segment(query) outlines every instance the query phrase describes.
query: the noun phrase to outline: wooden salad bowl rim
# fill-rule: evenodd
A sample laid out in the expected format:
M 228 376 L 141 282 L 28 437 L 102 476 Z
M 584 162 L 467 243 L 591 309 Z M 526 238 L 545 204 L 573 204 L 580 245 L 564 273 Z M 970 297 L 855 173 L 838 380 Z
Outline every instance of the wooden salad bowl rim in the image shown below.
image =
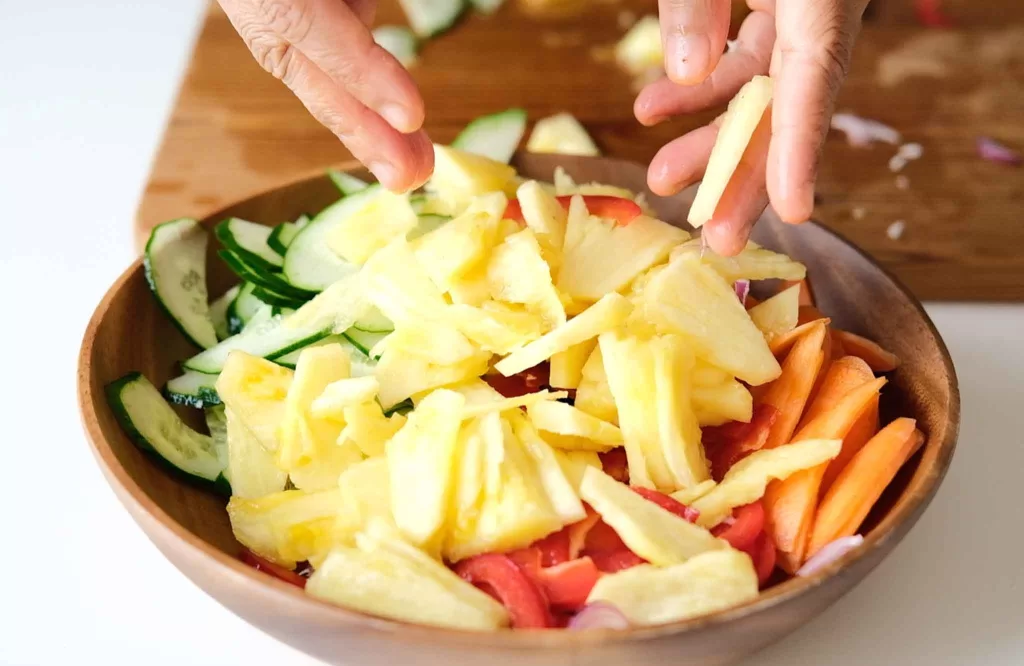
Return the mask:
M 77 391 L 82 422 L 96 460 L 116 495 L 157 546 L 175 543 L 176 554 L 196 567 L 212 567 L 211 573 L 232 587 L 246 586 L 253 603 L 274 604 L 276 613 L 300 618 L 321 626 L 358 626 L 362 629 L 391 634 L 390 638 L 421 643 L 435 641 L 500 648 L 571 648 L 698 632 L 778 607 L 809 593 L 902 535 L 896 529 L 906 521 L 915 521 L 933 497 L 950 464 L 956 444 L 960 417 L 960 403 L 957 379 L 949 353 L 922 306 L 898 279 L 844 237 L 815 221 L 805 223 L 819 228 L 853 249 L 893 283 L 912 302 L 939 347 L 948 379 L 949 403 L 945 410 L 948 423 L 941 442 L 928 441 L 923 456 L 900 501 L 864 538 L 862 546 L 806 578 L 793 578 L 769 588 L 750 602 L 701 617 L 661 625 L 620 630 L 564 631 L 511 631 L 481 632 L 419 625 L 373 616 L 318 600 L 298 588 L 259 571 L 224 552 L 189 531 L 162 509 L 122 466 L 99 426 L 96 404 L 105 404 L 106 397 L 92 387 L 94 343 L 101 323 L 107 315 L 113 298 L 131 280 L 139 278 L 143 270 L 141 258 L 135 260 L 111 286 L 91 317 L 79 353 Z M 540 162 L 551 157 L 551 164 L 598 159 L 612 166 L 637 166 L 631 162 L 601 158 L 578 158 L 565 156 L 519 157 Z M 328 176 L 320 170 L 247 199 L 251 200 L 286 187 Z M 348 163 L 338 168 L 367 175 L 358 164 Z M 205 220 L 221 219 L 216 214 Z

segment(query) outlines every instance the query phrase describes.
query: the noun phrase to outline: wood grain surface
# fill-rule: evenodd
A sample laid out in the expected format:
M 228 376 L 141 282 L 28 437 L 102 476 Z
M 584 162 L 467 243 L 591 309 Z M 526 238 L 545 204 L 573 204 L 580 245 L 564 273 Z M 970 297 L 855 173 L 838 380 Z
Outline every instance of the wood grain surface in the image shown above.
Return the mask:
M 922 299 L 1024 301 L 1024 226 L 1017 221 L 1024 198 L 1024 170 L 981 160 L 975 152 L 976 137 L 985 135 L 1024 149 L 1024 24 L 1024 5 L 1009 1 L 946 0 L 944 6 L 958 28 L 934 31 L 917 24 L 908 0 L 877 0 L 870 9 L 838 107 L 885 122 L 924 147 L 924 157 L 909 164 L 898 177 L 886 165 L 896 149 L 885 145 L 856 150 L 834 131 L 825 146 L 816 217 L 853 240 L 898 275 Z M 515 0 L 509 0 L 494 17 L 469 16 L 453 30 L 427 44 L 412 71 L 423 92 L 427 108 L 427 129 L 434 141 L 447 142 L 473 117 L 512 106 L 526 107 L 532 120 L 566 109 L 582 120 L 606 155 L 647 163 L 661 144 L 713 117 L 716 111 L 643 129 L 632 116 L 632 79 L 607 60 L 608 48 L 625 32 L 619 21 L 657 11 L 652 0 L 594 0 L 584 14 L 555 20 L 530 17 Z M 200 216 L 295 177 L 351 159 L 339 142 L 307 115 L 300 103 L 255 63 L 219 8 L 210 6 L 139 209 L 136 227 L 140 241 L 154 224 L 181 215 Z M 383 0 L 377 23 L 405 23 L 394 0 Z M 906 230 L 899 240 L 889 239 L 885 229 L 902 219 Z M 734 29 L 744 10 L 734 9 Z

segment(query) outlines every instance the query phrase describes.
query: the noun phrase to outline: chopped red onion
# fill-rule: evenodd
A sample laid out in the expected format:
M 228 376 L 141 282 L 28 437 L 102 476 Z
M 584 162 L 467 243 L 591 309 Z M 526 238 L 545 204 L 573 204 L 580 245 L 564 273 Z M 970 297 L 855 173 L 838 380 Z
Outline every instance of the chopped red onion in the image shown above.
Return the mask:
M 976 144 L 976 148 L 980 157 L 988 161 L 1016 166 L 1022 164 L 1022 157 L 1020 153 L 988 137 L 978 137 Z
M 803 564 L 796 572 L 796 576 L 808 577 L 838 560 L 850 551 L 862 544 L 864 540 L 863 535 L 852 535 L 834 540 L 825 546 Z
M 895 129 L 877 121 L 861 117 L 851 113 L 837 113 L 832 116 L 830 128 L 843 132 L 846 136 L 848 142 L 851 146 L 864 147 L 871 145 L 875 140 L 895 145 L 899 144 L 901 137 L 900 133 Z
M 747 297 L 749 295 L 750 287 L 750 280 L 737 280 L 734 284 L 734 291 L 741 304 L 745 306 Z
M 630 623 L 624 614 L 615 606 L 607 602 L 597 601 L 586 605 L 574 616 L 569 621 L 566 627 L 570 630 L 611 629 L 630 629 Z

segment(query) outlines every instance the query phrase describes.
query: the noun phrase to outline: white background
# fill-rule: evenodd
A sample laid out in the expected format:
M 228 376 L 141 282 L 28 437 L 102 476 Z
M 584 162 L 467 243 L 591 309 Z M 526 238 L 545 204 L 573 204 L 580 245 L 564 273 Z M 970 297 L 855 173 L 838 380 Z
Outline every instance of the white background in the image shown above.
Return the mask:
M 132 259 L 131 220 L 197 26 L 203 0 L 75 1 L 0 0 L 5 55 L 0 66 L 0 277 L 5 304 L 0 320 L 0 425 L 0 573 L 0 664 L 22 666 L 101 662 L 108 665 L 304 665 L 317 663 L 251 628 L 209 599 L 167 563 L 129 519 L 101 478 L 80 429 L 75 398 L 75 372 L 78 347 L 87 319 L 107 287 Z M 807 627 L 747 663 L 761 666 L 895 664 L 1024 664 L 1024 505 L 1020 480 L 1024 470 L 1024 306 L 928 306 L 951 349 L 960 375 L 963 400 L 963 428 L 955 462 L 936 500 L 906 541 L 862 585 Z

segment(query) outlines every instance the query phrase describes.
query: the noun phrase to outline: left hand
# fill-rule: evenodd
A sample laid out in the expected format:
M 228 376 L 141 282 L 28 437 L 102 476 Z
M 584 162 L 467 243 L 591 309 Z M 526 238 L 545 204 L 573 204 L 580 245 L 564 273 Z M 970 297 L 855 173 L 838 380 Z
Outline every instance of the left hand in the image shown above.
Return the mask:
M 744 20 L 733 49 L 725 53 L 731 6 L 730 0 L 658 0 L 667 76 L 645 87 L 635 102 L 634 113 L 642 124 L 651 126 L 678 114 L 694 112 L 729 101 L 752 76 L 770 73 L 774 82 L 770 137 L 756 134 L 712 220 L 702 226 L 704 237 L 713 251 L 730 257 L 744 248 L 754 223 L 770 201 L 781 219 L 792 224 L 806 221 L 812 213 L 820 153 L 840 86 L 846 75 L 854 42 L 868 0 L 746 0 L 752 12 Z M 665 144 L 652 161 L 648 173 L 648 185 L 655 194 L 670 195 L 701 179 L 718 132 L 715 122 Z

